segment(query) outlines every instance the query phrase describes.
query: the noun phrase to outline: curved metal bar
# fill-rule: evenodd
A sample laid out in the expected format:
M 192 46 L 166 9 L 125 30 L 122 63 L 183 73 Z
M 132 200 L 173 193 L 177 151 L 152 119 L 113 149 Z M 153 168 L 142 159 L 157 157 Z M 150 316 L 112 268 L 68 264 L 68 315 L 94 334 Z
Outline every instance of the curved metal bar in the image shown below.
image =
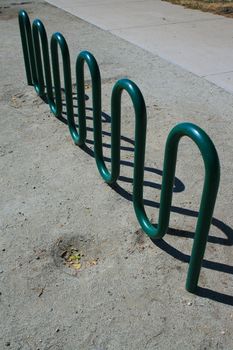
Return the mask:
M 19 25 L 21 37 L 22 46 L 24 58 L 25 67 L 28 85 L 34 85 L 34 78 L 36 78 L 36 71 L 34 54 L 32 38 L 31 25 L 30 20 L 26 11 L 22 10 L 21 10 L 18 15 Z
M 80 136 L 82 131 L 86 130 L 85 94 L 84 83 L 84 63 L 87 63 L 91 75 L 92 85 L 93 114 L 94 132 L 94 151 L 96 163 L 100 174 L 107 183 L 111 184 L 117 181 L 120 171 L 120 134 L 121 112 L 121 96 L 123 90 L 127 91 L 131 98 L 133 103 L 136 117 L 135 138 L 135 161 L 138 165 L 137 169 L 139 169 L 140 164 L 143 164 L 141 171 L 143 175 L 144 169 L 144 162 L 146 131 L 146 109 L 144 99 L 138 87 L 131 81 L 127 79 L 119 80 L 115 85 L 112 92 L 111 109 L 112 118 L 111 127 L 112 132 L 111 141 L 111 173 L 107 168 L 104 161 L 102 139 L 102 127 L 101 116 L 102 112 L 101 103 L 101 78 L 98 65 L 93 55 L 89 51 L 84 51 L 79 54 L 76 63 L 76 78 L 77 84 L 78 106 L 79 124 Z M 86 133 L 83 132 L 82 145 L 85 141 Z
M 50 108 L 53 114 L 57 117 L 61 117 L 62 111 L 62 105 L 61 86 L 60 73 L 59 68 L 58 47 L 59 45 L 62 57 L 64 78 L 66 101 L 68 96 L 69 106 L 67 104 L 67 120 L 68 118 L 68 109 L 71 103 L 73 108 L 72 95 L 72 85 L 71 80 L 70 61 L 69 50 L 65 39 L 62 34 L 57 32 L 52 35 L 51 40 L 51 52 L 52 68 L 54 84 L 55 94 L 55 100 L 54 102 L 53 92 L 48 90 L 48 95 Z
M 135 114 L 135 139 L 134 162 L 134 187 L 136 187 L 138 182 L 143 181 L 144 171 L 145 146 L 146 140 L 146 134 L 147 118 L 145 102 L 142 94 L 140 90 L 135 83 L 127 79 L 123 79 L 118 81 L 117 81 L 113 88 L 111 102 L 111 108 L 112 120 L 111 127 L 112 131 L 111 142 L 111 167 L 112 171 L 111 174 L 107 171 L 106 177 L 102 176 L 108 183 L 112 183 L 117 180 L 120 172 L 120 154 L 121 112 L 121 96 L 124 89 L 128 93 L 133 103 L 134 110 Z
M 47 34 L 45 28 L 43 24 L 39 19 L 34 19 L 32 26 L 32 31 L 33 39 L 35 54 L 35 60 L 37 75 L 36 79 L 34 81 L 34 87 L 38 95 L 42 97 L 42 98 L 46 97 L 44 80 L 46 80 L 47 91 L 50 92 L 49 95 L 51 94 L 52 90 L 51 71 L 50 65 L 49 52 Z M 45 78 L 43 72 L 41 52 L 40 43 L 39 36 L 41 40 L 42 52 L 43 56 L 44 68 Z
M 154 239 L 159 239 L 164 236 L 168 228 L 170 215 L 178 147 L 180 139 L 184 136 L 191 138 L 200 150 L 205 166 L 205 178 L 189 267 L 186 284 L 186 289 L 191 292 L 195 292 L 197 285 L 216 199 L 220 176 L 220 168 L 218 155 L 213 143 L 207 134 L 199 127 L 190 123 L 183 123 L 176 126 L 170 132 L 166 142 L 158 224 L 157 228 L 151 224 L 145 212 L 143 200 L 143 188 L 147 117 L 144 99 L 137 85 L 128 79 L 119 80 L 113 87 L 111 101 L 111 171 L 108 170 L 105 164 L 103 154 L 101 112 L 101 79 L 98 65 L 93 55 L 86 51 L 80 53 L 76 62 L 76 74 L 78 101 L 79 133 L 77 131 L 74 119 L 70 62 L 68 46 L 62 34 L 58 33 L 53 34 L 51 41 L 51 53 L 55 94 L 55 102 L 53 94 L 47 37 L 45 29 L 41 21 L 36 19 L 33 23 L 33 39 L 32 37 L 30 21 L 26 11 L 19 11 L 19 21 L 26 72 L 29 86 L 34 84 L 37 92 L 40 96 L 44 96 L 44 81 L 39 36 L 41 40 L 43 55 L 45 77 L 47 88 L 47 97 L 51 110 L 57 117 L 61 117 L 62 109 L 61 88 L 58 53 L 58 45 L 60 48 L 62 57 L 67 111 L 67 119 L 70 132 L 75 143 L 81 146 L 85 144 L 86 134 L 85 92 L 84 79 L 84 62 L 89 66 L 92 82 L 94 137 L 94 152 L 98 170 L 105 181 L 110 184 L 117 181 L 120 171 L 120 145 L 121 123 L 121 97 L 124 90 L 128 93 L 133 103 L 136 123 L 135 130 L 134 168 L 133 185 L 133 199 L 134 209 L 138 220 L 144 232 Z
M 168 228 L 170 215 L 174 180 L 177 156 L 178 146 L 181 137 L 187 136 L 195 142 L 199 149 L 202 155 L 205 167 L 205 177 L 198 218 L 190 262 L 186 285 L 186 289 L 191 292 L 194 292 L 197 286 L 200 271 L 210 227 L 218 189 L 220 177 L 220 168 L 218 155 L 214 145 L 210 138 L 202 129 L 195 125 L 190 123 L 183 123 L 174 127 L 171 131 L 167 139 L 165 150 L 163 173 L 162 185 L 160 201 L 160 207 L 158 223 L 157 229 L 151 224 L 145 212 L 143 201 L 143 180 L 135 178 L 134 184 L 138 183 L 134 188 L 134 194 L 133 198 L 135 213 L 142 228 L 152 239 L 158 239 L 164 236 Z
M 67 113 L 67 120 L 70 132 L 72 137 L 74 138 L 73 133 L 75 129 L 75 124 L 73 107 L 72 88 L 71 72 L 70 63 L 70 58 L 68 46 L 66 41 L 62 34 L 57 32 L 52 35 L 51 42 L 51 56 L 52 60 L 53 74 L 55 89 L 55 95 L 56 103 L 54 102 L 53 97 L 52 90 L 50 93 L 48 90 L 48 96 L 51 110 L 57 117 L 61 117 L 62 109 L 61 88 L 59 67 L 58 52 L 58 45 L 60 48 L 62 57 L 63 65 L 64 78 L 65 92 L 66 105 Z
M 102 149 L 102 130 L 101 117 L 102 113 L 101 102 L 101 78 L 99 68 L 97 62 L 95 58 L 90 52 L 86 51 L 82 51 L 78 56 L 76 62 L 76 73 L 77 93 L 78 105 L 79 127 L 79 140 L 77 137 L 73 140 L 76 144 L 83 145 L 86 140 L 86 117 L 85 94 L 84 69 L 84 64 L 87 64 L 90 72 L 92 84 L 92 90 L 93 112 L 94 134 L 94 147 L 95 157 L 96 162 Z M 99 146 L 100 148 L 100 152 L 98 152 Z M 78 141 L 75 140 L 78 139 Z

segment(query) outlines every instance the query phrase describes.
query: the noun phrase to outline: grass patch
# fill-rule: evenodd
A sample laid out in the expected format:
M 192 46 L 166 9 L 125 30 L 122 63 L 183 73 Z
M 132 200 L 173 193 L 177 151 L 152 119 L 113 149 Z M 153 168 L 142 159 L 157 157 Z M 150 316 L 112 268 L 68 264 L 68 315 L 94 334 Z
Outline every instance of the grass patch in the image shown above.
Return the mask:
M 195 9 L 200 10 L 205 12 L 209 12 L 220 15 L 233 18 L 233 1 L 229 1 L 223 0 L 224 1 L 200 0 L 164 0 L 162 1 L 172 2 L 170 3 L 181 5 L 187 8 Z

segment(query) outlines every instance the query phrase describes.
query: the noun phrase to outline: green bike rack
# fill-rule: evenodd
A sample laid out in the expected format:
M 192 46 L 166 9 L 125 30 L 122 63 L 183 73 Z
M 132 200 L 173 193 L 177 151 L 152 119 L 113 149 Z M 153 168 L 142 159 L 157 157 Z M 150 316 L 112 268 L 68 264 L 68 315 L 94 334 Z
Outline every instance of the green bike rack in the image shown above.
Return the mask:
M 133 203 L 136 216 L 144 232 L 153 239 L 161 239 L 168 230 L 179 141 L 184 136 L 191 138 L 199 149 L 203 159 L 205 168 L 205 178 L 189 267 L 186 283 L 186 289 L 190 292 L 196 292 L 199 276 L 218 190 L 220 177 L 220 166 L 217 152 L 213 143 L 207 134 L 199 127 L 190 123 L 180 123 L 172 129 L 167 138 L 165 150 L 159 216 L 157 227 L 152 225 L 145 212 L 143 196 L 144 167 L 145 157 L 146 135 L 147 118 L 145 102 L 140 90 L 135 83 L 127 79 L 118 80 L 112 89 L 111 106 L 111 171 L 108 170 L 105 164 L 103 155 L 102 128 L 101 116 L 102 112 L 101 101 L 101 78 L 98 65 L 94 57 L 90 52 L 84 51 L 79 54 L 76 61 L 76 75 L 78 106 L 79 132 L 75 126 L 69 49 L 65 39 L 60 33 L 53 33 L 51 40 L 51 52 L 52 70 L 50 64 L 48 40 L 44 24 L 38 19 L 34 20 L 32 27 L 27 13 L 23 9 L 19 13 L 19 24 L 27 79 L 28 85 L 34 85 L 36 91 L 49 105 L 52 113 L 59 119 L 62 115 L 62 102 L 58 52 L 58 47 L 60 48 L 63 65 L 67 119 L 70 133 L 74 143 L 80 146 L 84 145 L 86 140 L 86 118 L 84 72 L 84 63 L 89 67 L 92 83 L 93 116 L 94 134 L 94 154 L 98 170 L 103 179 L 109 184 L 115 183 L 118 179 L 120 172 L 121 107 L 121 97 L 123 90 L 128 93 L 132 101 L 135 113 L 135 141 L 133 187 Z M 54 85 L 54 94 L 52 83 L 52 73 Z

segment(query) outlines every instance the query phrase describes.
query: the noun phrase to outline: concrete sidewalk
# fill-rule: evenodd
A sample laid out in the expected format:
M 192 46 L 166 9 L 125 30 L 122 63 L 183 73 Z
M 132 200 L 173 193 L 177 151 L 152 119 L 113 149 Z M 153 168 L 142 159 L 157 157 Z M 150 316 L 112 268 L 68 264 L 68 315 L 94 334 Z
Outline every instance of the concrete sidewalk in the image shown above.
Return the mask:
M 75 15 L 134 44 L 175 64 L 176 64 L 189 71 L 212 82 L 230 92 L 233 92 L 233 19 L 189 9 L 179 6 L 157 0 L 91 0 L 87 1 L 81 0 L 48 0 L 47 2 Z

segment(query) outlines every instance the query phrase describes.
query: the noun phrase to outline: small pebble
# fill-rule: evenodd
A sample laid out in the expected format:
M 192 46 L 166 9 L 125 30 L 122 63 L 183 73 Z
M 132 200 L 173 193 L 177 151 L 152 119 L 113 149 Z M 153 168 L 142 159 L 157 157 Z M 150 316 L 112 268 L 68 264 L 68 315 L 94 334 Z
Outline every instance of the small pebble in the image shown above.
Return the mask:
M 59 332 L 61 330 L 58 328 L 57 327 L 56 332 Z
M 187 305 L 190 306 L 192 305 L 192 302 L 188 302 Z
M 6 342 L 5 346 L 6 344 L 6 346 L 10 346 L 10 342 L 8 342 L 10 341 Z

